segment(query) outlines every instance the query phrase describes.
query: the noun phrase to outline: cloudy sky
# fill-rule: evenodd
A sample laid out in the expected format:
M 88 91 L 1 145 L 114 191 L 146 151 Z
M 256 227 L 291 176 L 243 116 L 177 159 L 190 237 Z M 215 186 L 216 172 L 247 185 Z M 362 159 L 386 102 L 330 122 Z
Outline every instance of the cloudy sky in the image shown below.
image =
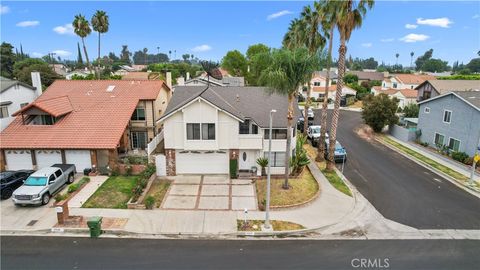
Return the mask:
M 303 7 L 312 2 L 226 2 L 160 2 L 152 1 L 144 2 L 114 1 L 90 2 L 40 2 L 20 2 L 2 1 L 0 10 L 1 16 L 1 41 L 12 43 L 16 47 L 23 46 L 24 52 L 28 52 L 31 56 L 41 56 L 53 51 L 64 58 L 76 59 L 76 46 L 80 39 L 74 35 L 71 25 L 74 15 L 80 13 L 90 18 L 97 9 L 105 10 L 110 15 L 110 31 L 102 37 L 102 50 L 105 54 L 111 51 L 119 53 L 122 44 L 127 44 L 132 52 L 147 47 L 150 52 L 165 52 L 176 50 L 176 57 L 180 58 L 183 53 L 193 54 L 202 59 L 220 60 L 228 50 L 235 49 L 245 52 L 250 44 L 263 43 L 273 47 L 281 47 L 281 41 L 290 21 L 299 15 Z M 399 62 L 405 65 L 410 65 L 410 52 L 414 52 L 416 57 L 430 48 L 434 48 L 434 57 L 445 59 L 451 63 L 456 60 L 467 62 L 480 50 L 480 1 L 437 1 L 377 1 L 373 10 L 368 13 L 362 28 L 354 32 L 348 46 L 348 53 L 355 57 L 374 57 L 380 62 L 395 63 L 395 54 L 400 53 Z M 92 58 L 96 53 L 97 35 L 93 32 L 87 39 L 87 47 Z

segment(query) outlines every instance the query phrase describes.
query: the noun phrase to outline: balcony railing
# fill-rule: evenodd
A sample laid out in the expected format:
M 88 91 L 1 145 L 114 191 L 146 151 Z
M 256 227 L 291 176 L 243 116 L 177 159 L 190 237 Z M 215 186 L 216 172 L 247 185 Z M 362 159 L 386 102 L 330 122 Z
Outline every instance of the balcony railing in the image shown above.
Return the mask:
M 260 134 L 239 134 L 239 149 L 262 149 L 263 147 L 263 136 Z

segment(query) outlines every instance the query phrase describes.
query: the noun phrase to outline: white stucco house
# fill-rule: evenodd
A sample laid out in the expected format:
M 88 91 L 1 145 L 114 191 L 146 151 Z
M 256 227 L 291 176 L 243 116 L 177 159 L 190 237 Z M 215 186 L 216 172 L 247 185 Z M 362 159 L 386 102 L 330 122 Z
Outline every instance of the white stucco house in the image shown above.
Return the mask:
M 325 86 L 316 86 L 312 87 L 311 97 L 316 99 L 325 97 L 324 96 Z M 354 96 L 356 95 L 357 91 L 345 85 L 342 87 L 341 97 Z M 332 100 L 333 101 L 335 101 L 336 97 L 336 95 L 337 85 L 330 85 L 328 89 L 328 98 Z
M 230 160 L 238 160 L 238 171 L 252 171 L 253 167 L 257 168 L 257 173 L 261 174 L 261 169 L 256 163 L 257 157 L 268 157 L 268 138 L 269 114 L 272 109 L 278 110 L 273 117 L 271 174 L 283 174 L 285 169 L 284 165 L 286 153 L 287 119 L 288 102 L 286 97 L 276 94 L 269 95 L 264 87 L 229 87 L 211 86 L 207 87 L 189 86 L 177 86 L 165 113 L 158 122 L 163 125 L 167 175 L 188 174 L 228 174 L 230 170 Z M 294 151 L 296 139 L 296 130 L 292 128 L 292 142 L 290 151 Z M 295 124 L 300 112 L 296 109 L 293 120 Z M 299 108 L 295 103 L 294 108 Z
M 38 89 L 39 93 L 37 93 L 37 88 L 22 82 L 5 78 L 0 76 L 0 86 L 1 84 L 0 93 L 0 131 L 2 131 L 16 118 L 11 115 L 30 103 L 35 100 L 37 96 L 41 94 L 42 88 Z M 40 77 L 38 73 L 38 81 Z
M 406 106 L 410 104 L 416 104 L 417 102 L 417 96 L 418 91 L 414 89 L 395 89 L 391 88 L 387 89 L 383 89 L 379 86 L 376 86 L 372 87 L 371 92 L 374 95 L 378 95 L 382 93 L 386 94 L 391 98 L 395 97 L 399 100 L 398 107 L 402 108 L 402 109 Z
M 382 81 L 382 89 L 387 89 L 391 88 L 396 89 L 414 89 L 419 85 L 428 80 L 432 80 L 436 78 L 435 77 L 431 75 L 423 74 L 393 74 L 386 78 Z

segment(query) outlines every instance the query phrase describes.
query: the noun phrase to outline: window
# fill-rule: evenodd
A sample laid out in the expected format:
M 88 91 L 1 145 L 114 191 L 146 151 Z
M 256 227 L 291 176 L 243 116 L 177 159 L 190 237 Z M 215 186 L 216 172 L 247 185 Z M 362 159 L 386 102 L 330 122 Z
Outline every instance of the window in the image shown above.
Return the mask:
M 440 145 L 440 146 L 444 145 L 444 140 L 445 136 L 441 134 L 437 133 L 435 133 L 435 136 L 434 141 L 435 145 Z
M 53 173 L 51 176 L 50 174 L 49 181 L 49 182 L 54 181 L 55 181 L 55 176 Z
M 239 122 L 239 134 L 249 134 L 250 129 L 249 128 L 250 124 L 250 120 L 246 120 L 242 123 L 243 122 Z
M 40 117 L 40 121 L 39 125 L 52 125 L 56 122 L 56 118 L 50 115 L 41 115 Z
M 6 106 L 0 106 L 0 118 L 4 118 L 9 117 L 8 111 L 8 107 Z
M 61 174 L 61 170 L 57 170 L 55 173 L 56 178 L 60 177 L 62 173 Z
M 138 121 L 145 121 L 145 109 L 143 108 L 136 108 L 132 115 L 131 120 Z
M 284 167 L 285 165 L 285 152 L 272 152 L 271 155 L 271 166 L 274 167 Z M 268 152 L 264 152 L 264 157 L 268 159 Z
M 449 139 L 448 148 L 451 150 L 456 152 L 459 151 L 460 141 L 454 138 L 451 138 Z
M 187 123 L 187 140 L 200 140 L 200 124 L 198 123 Z
M 215 140 L 215 124 L 211 123 L 203 123 L 202 126 L 202 139 L 205 140 Z
M 430 108 L 429 107 L 425 107 L 424 112 L 425 113 L 430 113 Z
M 444 110 L 443 121 L 445 123 L 449 123 L 451 122 L 451 118 L 452 112 L 447 110 Z
M 431 96 L 431 92 L 425 90 L 423 91 L 422 100 L 424 100 L 429 99 Z
M 393 83 L 393 88 L 397 88 L 398 84 L 397 86 L 397 83 Z
M 252 124 L 252 130 L 251 134 L 258 134 L 258 126 L 254 124 Z
M 147 133 L 145 132 L 131 132 L 131 138 L 132 148 L 135 149 L 145 149 L 147 146 Z
M 272 129 L 272 139 L 286 139 L 287 135 L 287 130 L 285 129 Z M 264 137 L 265 139 L 269 139 L 269 129 L 265 129 L 264 132 Z
M 321 82 L 314 82 L 314 86 L 321 86 Z

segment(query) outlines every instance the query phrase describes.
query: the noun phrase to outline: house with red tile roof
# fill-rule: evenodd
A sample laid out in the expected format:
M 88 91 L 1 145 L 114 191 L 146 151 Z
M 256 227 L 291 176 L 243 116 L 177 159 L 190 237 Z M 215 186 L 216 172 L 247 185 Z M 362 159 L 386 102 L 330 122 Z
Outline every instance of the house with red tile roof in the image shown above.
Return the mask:
M 412 104 L 410 103 L 416 104 L 417 95 L 418 91 L 414 89 L 393 89 L 395 88 L 384 89 L 383 90 L 381 86 L 373 86 L 371 90 L 372 95 L 386 94 L 391 98 L 396 97 L 399 101 L 398 107 L 402 108 L 407 105 Z
M 382 83 L 382 88 L 385 89 L 391 88 L 396 89 L 413 89 L 417 87 L 419 85 L 428 80 L 432 80 L 435 79 L 435 76 L 424 74 L 393 74 L 386 78 L 384 79 Z
M 57 163 L 75 164 L 78 172 L 95 165 L 98 168 L 110 166 L 115 167 L 119 154 L 126 153 L 135 149 L 144 150 L 149 142 L 160 132 L 156 122 L 164 113 L 172 94 L 170 88 L 161 80 L 138 81 L 116 80 L 57 80 L 49 87 L 36 100 L 22 108 L 12 115 L 16 117 L 6 129 L 0 133 L 0 169 L 18 170 L 23 169 L 39 169 Z

